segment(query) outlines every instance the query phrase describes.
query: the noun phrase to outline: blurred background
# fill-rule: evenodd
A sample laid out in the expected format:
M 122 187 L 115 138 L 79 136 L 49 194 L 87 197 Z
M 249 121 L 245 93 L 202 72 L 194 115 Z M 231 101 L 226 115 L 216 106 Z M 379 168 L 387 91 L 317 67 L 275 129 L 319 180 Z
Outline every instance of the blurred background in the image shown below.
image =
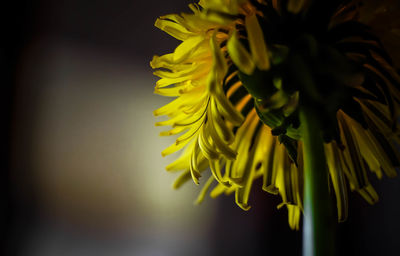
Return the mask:
M 253 188 L 251 199 L 252 210 L 245 212 L 235 205 L 233 197 L 222 197 L 216 200 L 208 198 L 199 206 L 192 205 L 200 189 L 190 182 L 178 191 L 173 191 L 171 185 L 176 176 L 166 172 L 164 168 L 175 156 L 162 158 L 160 151 L 173 142 L 174 138 L 157 137 L 161 129 L 154 126 L 152 111 L 170 100 L 153 94 L 155 79 L 149 66 L 152 55 L 170 53 L 178 42 L 153 26 L 155 19 L 160 15 L 190 10 L 186 6 L 191 1 L 175 0 L 164 1 L 106 0 L 89 1 L 79 0 L 36 0 L 5 4 L 3 8 L 2 72 L 1 107 L 3 122 L 2 140 L 3 238 L 2 255 L 39 256 L 78 256 L 105 255 L 120 256 L 249 255 L 301 255 L 301 231 L 291 231 L 288 226 L 286 209 L 277 210 L 280 199 L 262 192 L 260 183 Z M 380 181 L 370 177 L 382 200 L 372 208 L 354 193 L 350 196 L 349 220 L 336 226 L 338 255 L 400 255 L 400 178 Z

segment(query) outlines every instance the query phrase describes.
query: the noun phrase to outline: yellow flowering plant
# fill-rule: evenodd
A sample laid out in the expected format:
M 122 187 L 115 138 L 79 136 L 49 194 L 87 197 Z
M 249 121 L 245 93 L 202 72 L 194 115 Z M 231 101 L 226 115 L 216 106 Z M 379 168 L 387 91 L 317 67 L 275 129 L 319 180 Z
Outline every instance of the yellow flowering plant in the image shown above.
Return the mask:
M 155 116 L 166 115 L 168 119 L 155 124 L 159 126 L 171 126 L 170 130 L 160 133 L 164 136 L 180 134 L 175 143 L 162 152 L 163 156 L 182 150 L 179 159 L 167 166 L 167 170 L 181 172 L 174 185 L 176 189 L 191 178 L 196 184 L 204 183 L 196 202 L 200 203 L 208 193 L 213 197 L 234 193 L 237 205 L 245 210 L 249 209 L 249 195 L 255 179 L 263 179 L 262 189 L 272 194 L 280 194 L 282 201 L 278 208 L 285 206 L 288 211 L 289 227 L 299 229 L 300 216 L 309 212 L 312 234 L 318 237 L 318 225 L 323 225 L 315 215 L 329 215 L 329 186 L 336 197 L 338 221 L 346 220 L 348 205 L 348 189 L 358 192 L 368 203 L 373 204 L 378 201 L 378 195 L 369 182 L 369 172 L 374 173 L 379 179 L 384 175 L 395 177 L 400 158 L 396 147 L 399 143 L 398 119 L 400 98 L 399 88 L 400 78 L 381 42 L 372 32 L 370 27 L 360 22 L 363 1 L 351 0 L 314 1 L 310 0 L 201 0 L 188 6 L 193 13 L 169 14 L 157 19 L 155 26 L 181 41 L 174 52 L 161 56 L 154 56 L 151 65 L 159 79 L 156 84 L 155 93 L 174 98 L 170 103 L 154 111 Z M 200 177 L 208 170 L 212 175 L 203 182 Z

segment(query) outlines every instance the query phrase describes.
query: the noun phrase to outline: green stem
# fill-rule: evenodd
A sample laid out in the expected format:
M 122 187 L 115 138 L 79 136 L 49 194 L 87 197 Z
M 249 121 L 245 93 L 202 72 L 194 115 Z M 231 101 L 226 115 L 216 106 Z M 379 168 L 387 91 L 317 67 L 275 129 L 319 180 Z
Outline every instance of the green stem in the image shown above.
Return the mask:
M 303 234 L 303 256 L 327 256 L 334 255 L 334 231 L 332 227 L 332 221 L 331 202 L 328 189 L 328 174 L 320 125 L 318 117 L 312 109 L 302 106 L 300 110 L 300 118 L 302 126 L 304 165 L 304 211 Z

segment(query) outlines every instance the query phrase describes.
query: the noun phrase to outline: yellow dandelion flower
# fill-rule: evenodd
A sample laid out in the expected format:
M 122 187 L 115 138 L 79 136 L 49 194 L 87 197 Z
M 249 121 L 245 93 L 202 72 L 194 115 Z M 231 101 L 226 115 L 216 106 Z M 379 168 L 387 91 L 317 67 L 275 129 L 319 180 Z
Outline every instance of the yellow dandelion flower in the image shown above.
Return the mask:
M 197 4 L 189 4 L 192 13 L 171 14 L 158 18 L 154 25 L 181 41 L 173 53 L 154 57 L 151 63 L 155 75 L 160 77 L 156 84 L 155 93 L 174 98 L 170 103 L 154 111 L 155 116 L 166 115 L 169 119 L 155 124 L 172 128 L 160 135 L 180 135 L 173 144 L 162 152 L 163 156 L 182 150 L 180 157 L 168 166 L 166 170 L 182 172 L 174 184 L 175 189 L 192 178 L 196 184 L 205 183 L 196 202 L 200 203 L 208 193 L 213 197 L 234 193 L 237 205 L 246 211 L 250 208 L 249 196 L 255 179 L 263 179 L 262 189 L 272 194 L 280 194 L 282 201 L 278 208 L 285 206 L 288 211 L 289 226 L 293 229 L 299 229 L 299 221 L 303 211 L 306 169 L 313 164 L 308 159 L 319 153 L 307 146 L 317 140 L 313 138 L 320 136 L 322 143 L 320 149 L 324 163 L 319 173 L 329 178 L 329 185 L 336 198 L 338 221 L 343 221 L 347 218 L 348 198 L 348 189 L 358 192 L 368 203 L 373 204 L 378 201 L 378 195 L 369 182 L 369 172 L 373 173 L 380 179 L 384 175 L 394 178 L 399 161 L 398 145 L 400 141 L 397 121 L 400 101 L 400 77 L 378 38 L 374 36 L 369 27 L 359 22 L 360 1 L 264 0 L 202 0 Z M 211 173 L 210 179 L 203 181 L 200 175 L 209 169 Z M 317 130 L 311 125 L 317 121 Z

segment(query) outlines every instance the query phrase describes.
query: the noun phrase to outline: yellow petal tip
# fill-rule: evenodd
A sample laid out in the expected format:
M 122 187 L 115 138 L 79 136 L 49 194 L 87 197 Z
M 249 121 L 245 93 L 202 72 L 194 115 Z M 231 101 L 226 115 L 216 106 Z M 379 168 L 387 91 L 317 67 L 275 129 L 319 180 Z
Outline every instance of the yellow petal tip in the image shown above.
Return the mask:
M 251 206 L 247 205 L 249 204 L 238 203 L 238 206 L 245 211 L 246 211 L 250 210 Z

